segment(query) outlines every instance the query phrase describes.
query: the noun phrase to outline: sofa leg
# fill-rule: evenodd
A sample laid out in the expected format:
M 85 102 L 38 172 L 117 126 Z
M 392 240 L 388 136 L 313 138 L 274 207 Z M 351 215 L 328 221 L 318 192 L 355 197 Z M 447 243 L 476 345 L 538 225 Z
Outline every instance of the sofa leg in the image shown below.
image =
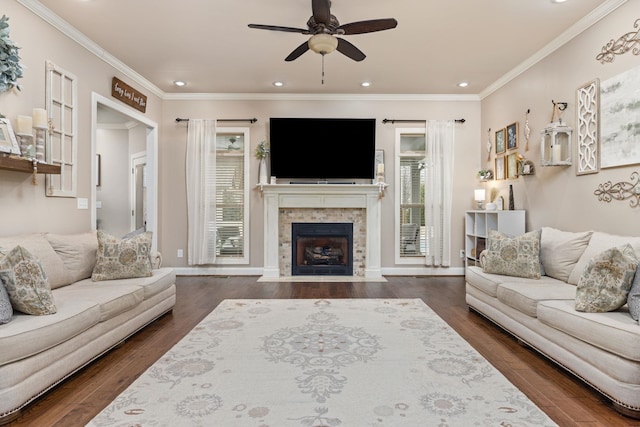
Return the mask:
M 640 409 L 631 409 L 627 407 L 621 405 L 615 402 L 612 402 L 615 410 L 625 416 L 635 419 L 640 419 Z

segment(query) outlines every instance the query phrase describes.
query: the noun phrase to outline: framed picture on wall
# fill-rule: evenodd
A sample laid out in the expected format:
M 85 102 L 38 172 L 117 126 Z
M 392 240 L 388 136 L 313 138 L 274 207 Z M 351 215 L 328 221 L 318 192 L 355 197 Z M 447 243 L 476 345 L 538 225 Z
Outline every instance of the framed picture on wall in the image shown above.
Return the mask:
M 506 136 L 507 150 L 517 149 L 518 145 L 518 122 L 514 122 L 506 127 Z
M 505 130 L 504 128 L 495 132 L 495 148 L 496 154 L 500 154 L 505 152 L 506 151 L 505 144 Z
M 5 118 L 0 118 L 0 152 L 20 155 L 20 149 L 16 138 L 11 126 L 9 119 Z
M 513 179 L 518 177 L 518 164 L 517 153 L 512 153 L 507 156 L 506 157 L 506 166 L 507 178 L 509 179 Z
M 495 179 L 497 180 L 501 180 L 505 179 L 505 156 L 497 156 L 495 160 Z

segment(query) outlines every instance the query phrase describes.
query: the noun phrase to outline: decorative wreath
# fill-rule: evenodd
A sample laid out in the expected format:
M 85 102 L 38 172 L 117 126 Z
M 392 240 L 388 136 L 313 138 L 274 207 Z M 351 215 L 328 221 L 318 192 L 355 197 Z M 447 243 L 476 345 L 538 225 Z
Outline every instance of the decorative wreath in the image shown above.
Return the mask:
M 20 86 L 16 81 L 22 77 L 22 67 L 19 62 L 20 58 L 18 54 L 19 47 L 9 38 L 9 29 L 8 18 L 4 14 L 0 20 L 0 93 L 4 92 L 15 87 L 16 89 L 21 90 Z

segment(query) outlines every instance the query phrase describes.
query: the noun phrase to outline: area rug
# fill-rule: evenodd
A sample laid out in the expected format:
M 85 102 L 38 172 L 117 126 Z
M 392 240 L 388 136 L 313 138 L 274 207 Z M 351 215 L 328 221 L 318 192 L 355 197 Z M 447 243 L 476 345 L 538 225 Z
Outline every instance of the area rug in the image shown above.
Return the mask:
M 556 424 L 419 299 L 238 300 L 224 301 L 198 325 L 88 424 L 92 426 L 313 427 L 325 426 L 372 427 L 408 426 L 552 426 Z

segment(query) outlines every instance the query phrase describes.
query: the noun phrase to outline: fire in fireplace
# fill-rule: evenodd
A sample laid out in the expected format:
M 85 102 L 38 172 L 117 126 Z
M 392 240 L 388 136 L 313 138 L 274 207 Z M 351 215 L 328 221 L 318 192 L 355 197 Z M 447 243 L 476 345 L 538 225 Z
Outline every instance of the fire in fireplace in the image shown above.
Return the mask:
M 353 223 L 292 223 L 292 275 L 353 275 Z

